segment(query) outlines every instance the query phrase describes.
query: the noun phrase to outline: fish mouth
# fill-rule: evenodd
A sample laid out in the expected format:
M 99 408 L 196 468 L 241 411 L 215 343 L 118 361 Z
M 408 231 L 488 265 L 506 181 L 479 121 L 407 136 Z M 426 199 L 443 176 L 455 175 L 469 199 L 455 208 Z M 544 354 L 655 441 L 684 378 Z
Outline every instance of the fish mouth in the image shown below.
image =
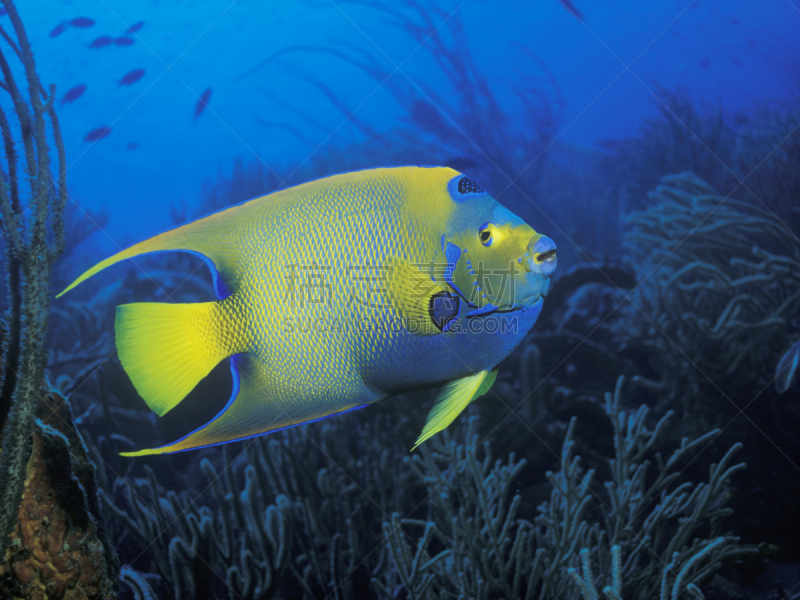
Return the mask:
M 528 245 L 528 251 L 527 258 L 524 263 L 527 271 L 534 274 L 544 277 L 549 277 L 556 270 L 557 264 L 557 250 L 555 242 L 550 238 L 546 236 L 541 236 L 537 238 L 532 238 Z

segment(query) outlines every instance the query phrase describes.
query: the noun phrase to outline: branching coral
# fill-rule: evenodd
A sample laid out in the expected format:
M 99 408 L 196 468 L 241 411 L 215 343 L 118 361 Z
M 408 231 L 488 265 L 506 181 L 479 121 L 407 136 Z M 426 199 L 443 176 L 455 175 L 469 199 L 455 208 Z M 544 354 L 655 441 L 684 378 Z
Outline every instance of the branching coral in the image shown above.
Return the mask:
M 511 497 L 512 481 L 524 464 L 511 457 L 506 465 L 501 460 L 493 464 L 487 446 L 481 451 L 477 436 L 471 428 L 464 443 L 457 443 L 446 435 L 411 460 L 414 472 L 429 488 L 432 518 L 427 521 L 393 519 L 383 525 L 400 580 L 412 598 L 489 598 L 497 596 L 519 598 L 586 597 L 574 567 L 583 563 L 583 579 L 595 582 L 588 565 L 598 562 L 604 575 L 598 580 L 625 598 L 653 598 L 669 578 L 674 599 L 691 585 L 695 587 L 719 569 L 722 560 L 751 551 L 738 546 L 734 537 L 717 535 L 718 521 L 730 512 L 725 506 L 731 476 L 745 465 L 729 465 L 738 445 L 731 448 L 719 463 L 711 466 L 707 483 L 679 482 L 678 465 L 719 434 L 716 430 L 692 441 L 685 439 L 666 462 L 656 450 L 671 413 L 660 419 L 652 430 L 646 426 L 648 411 L 644 406 L 629 416 L 620 406 L 623 378 L 619 379 L 615 392 L 606 394 L 605 410 L 614 427 L 615 457 L 610 460 L 611 473 L 600 494 L 593 484 L 595 472 L 582 470 L 575 448 L 573 419 L 562 448 L 561 471 L 547 474 L 553 489 L 549 501 L 542 505 L 534 522 L 515 517 L 522 498 L 517 494 Z M 395 532 L 402 523 L 421 527 L 421 538 L 415 547 Z M 391 588 L 380 580 L 374 583 L 387 598 Z M 653 477 L 648 471 L 653 455 L 659 470 Z M 674 576 L 675 564 L 684 566 Z M 627 559 L 619 564 L 620 551 Z
M 776 218 L 750 204 L 721 196 L 712 188 L 691 173 L 666 177 L 649 196 L 652 204 L 649 209 L 629 216 L 625 245 L 643 283 L 639 303 L 669 339 L 676 341 L 679 352 L 686 352 L 707 373 L 716 379 L 725 374 L 773 371 L 778 358 L 775 354 L 787 345 L 791 322 L 800 312 L 800 240 Z
M 43 387 L 45 363 L 43 345 L 49 313 L 49 287 L 51 266 L 63 247 L 63 215 L 66 198 L 64 151 L 53 106 L 54 88 L 46 91 L 39 81 L 29 43 L 22 23 L 12 2 L 4 2 L 16 39 L 4 30 L 0 31 L 6 44 L 0 51 L 0 66 L 4 79 L 2 87 L 9 97 L 19 124 L 19 133 L 17 137 L 4 109 L 0 106 L 0 124 L 6 157 L 0 177 L 0 224 L 6 245 L 7 335 L 4 341 L 3 386 L 0 392 L 0 422 L 2 426 L 2 460 L 0 464 L 0 558 L 7 548 L 9 533 L 14 525 L 31 447 L 31 435 L 36 407 Z M 48 121 L 57 147 L 59 177 L 54 179 L 51 169 L 47 135 Z M 22 62 L 28 90 L 27 98 L 16 82 L 9 57 Z M 15 137 L 20 138 L 23 153 L 18 157 L 15 145 Z
M 528 461 L 514 457 L 493 460 L 488 443 L 480 443 L 475 417 L 467 429 L 461 424 L 409 458 L 398 427 L 405 427 L 398 415 L 356 419 L 357 414 L 252 440 L 234 460 L 226 447 L 221 462 L 204 459 L 179 469 L 206 492 L 172 492 L 160 485 L 153 471 L 145 467 L 145 477 L 120 477 L 103 496 L 112 532 L 128 562 L 143 556 L 161 581 L 146 582 L 128 567 L 123 580 L 140 596 L 154 591 L 174 597 L 255 598 L 265 595 L 314 597 L 445 598 L 579 598 L 581 593 L 568 569 L 580 566 L 582 548 L 597 567 L 592 579 L 600 589 L 613 584 L 614 544 L 621 549 L 619 587 L 623 598 L 656 598 L 665 576 L 671 589 L 679 579 L 681 598 L 691 584 L 702 587 L 724 561 L 746 551 L 721 528 L 732 475 L 744 466 L 732 462 L 736 444 L 711 469 L 706 482 L 680 482 L 681 468 L 717 437 L 716 429 L 661 456 L 659 452 L 671 413 L 649 428 L 649 412 L 644 406 L 630 415 L 621 407 L 623 379 L 607 397 L 604 407 L 612 426 L 615 454 L 602 462 L 605 484 L 599 484 L 595 470 L 584 470 L 578 457 L 575 419 L 569 426 L 561 453 L 559 471 L 548 473 L 551 495 L 536 513 L 526 495 L 532 490 L 519 478 Z
M 207 479 L 207 493 L 198 497 L 163 490 L 149 468 L 144 478 L 118 478 L 110 492 L 102 495 L 113 519 L 110 524 L 117 541 L 138 549 L 127 558 L 134 559 L 143 551 L 152 557 L 152 568 L 161 578 L 167 594 L 181 598 L 198 597 L 203 592 L 208 598 L 257 598 L 265 595 L 314 597 L 359 597 L 360 586 L 368 587 L 371 573 L 388 565 L 381 548 L 380 521 L 389 516 L 380 507 L 408 510 L 402 499 L 408 494 L 401 482 L 409 476 L 390 476 L 401 450 L 376 432 L 387 425 L 380 419 L 362 431 L 335 421 L 309 432 L 298 428 L 252 441 L 235 461 L 228 460 L 228 449 L 221 469 L 204 459 L 200 465 Z
M 38 78 L 31 48 L 13 1 L 2 0 L 13 30 L 0 29 L 3 45 L 0 49 L 0 70 L 3 74 L 2 89 L 7 93 L 19 126 L 17 130 L 0 105 L 0 125 L 5 153 L 0 176 L 0 225 L 4 239 L 7 302 L 8 312 L 4 321 L 0 370 L 0 418 L 2 446 L 0 457 L 0 589 L 4 595 L 31 598 L 112 598 L 116 592 L 117 559 L 104 538 L 95 491 L 94 468 L 74 424 L 67 401 L 56 392 L 48 390 L 45 375 L 45 336 L 49 315 L 52 265 L 63 249 L 66 194 L 64 150 L 53 105 L 55 87 L 45 90 Z M 27 87 L 27 96 L 14 78 L 16 59 L 21 63 Z M 55 143 L 57 176 L 52 175 L 49 142 Z M 23 151 L 18 157 L 14 140 L 19 141 Z

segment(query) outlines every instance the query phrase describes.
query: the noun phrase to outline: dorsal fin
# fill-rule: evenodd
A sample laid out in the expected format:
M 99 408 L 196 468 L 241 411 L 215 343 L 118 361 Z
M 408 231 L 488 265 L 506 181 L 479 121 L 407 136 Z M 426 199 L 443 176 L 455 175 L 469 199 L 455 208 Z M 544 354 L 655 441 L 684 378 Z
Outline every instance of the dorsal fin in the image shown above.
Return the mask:
M 165 251 L 185 251 L 199 255 L 211 269 L 216 290 L 221 299 L 235 291 L 239 279 L 237 249 L 237 237 L 258 202 L 265 197 L 261 197 L 223 210 L 157 235 L 119 252 L 100 262 L 85 272 L 55 297 L 60 297 L 84 281 L 108 267 L 127 259 L 154 252 Z

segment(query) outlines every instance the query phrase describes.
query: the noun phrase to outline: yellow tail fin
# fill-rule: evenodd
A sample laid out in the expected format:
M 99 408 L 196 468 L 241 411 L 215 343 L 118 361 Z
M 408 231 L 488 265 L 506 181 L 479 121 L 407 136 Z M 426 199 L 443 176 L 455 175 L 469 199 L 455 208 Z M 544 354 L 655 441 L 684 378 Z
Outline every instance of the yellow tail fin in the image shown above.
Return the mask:
M 191 304 L 139 303 L 117 306 L 115 327 L 117 348 L 120 360 L 138 392 L 152 410 L 161 416 L 173 408 L 223 359 L 242 351 L 233 327 L 225 322 L 221 301 Z

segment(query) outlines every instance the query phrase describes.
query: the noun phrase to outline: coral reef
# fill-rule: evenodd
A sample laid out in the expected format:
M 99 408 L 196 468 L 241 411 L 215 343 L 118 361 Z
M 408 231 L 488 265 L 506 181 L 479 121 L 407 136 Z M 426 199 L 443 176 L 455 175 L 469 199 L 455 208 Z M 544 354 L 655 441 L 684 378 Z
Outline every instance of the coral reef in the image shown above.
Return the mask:
M 703 371 L 715 382 L 725 378 L 737 385 L 742 385 L 742 373 L 752 386 L 751 373 L 774 372 L 780 350 L 788 345 L 792 321 L 800 311 L 800 241 L 786 226 L 772 215 L 750 204 L 721 196 L 712 188 L 691 173 L 665 177 L 649 197 L 653 205 L 646 211 L 629 215 L 625 245 L 643 283 L 640 288 L 640 306 L 651 321 L 644 328 L 663 332 L 673 343 L 664 343 L 666 352 L 688 353 L 692 362 L 702 364 Z
M 575 452 L 574 419 L 563 443 L 560 472 L 547 472 L 552 488 L 550 500 L 541 505 L 533 522 L 515 517 L 522 500 L 518 493 L 509 500 L 512 481 L 524 465 L 510 456 L 507 463 L 493 462 L 486 443 L 480 461 L 478 437 L 471 428 L 464 443 L 444 438 L 409 461 L 416 475 L 428 486 L 433 518 L 427 522 L 407 520 L 384 524 L 397 572 L 410 597 L 531 598 L 591 598 L 576 581 L 575 567 L 582 562 L 584 579 L 594 580 L 587 566 L 592 560 L 613 577 L 604 574 L 599 580 L 626 598 L 654 598 L 675 565 L 684 565 L 673 583 L 676 599 L 685 586 L 696 586 L 717 571 L 725 560 L 756 550 L 739 546 L 735 537 L 718 535 L 719 520 L 731 512 L 724 506 L 732 475 L 744 467 L 744 463 L 729 465 L 738 445 L 731 448 L 718 464 L 712 465 L 707 483 L 676 483 L 681 474 L 677 466 L 719 434 L 714 430 L 694 440 L 685 439 L 666 461 L 658 451 L 660 437 L 672 414 L 663 416 L 651 431 L 646 425 L 648 410 L 644 405 L 630 415 L 619 406 L 624 378 L 620 378 L 613 394 L 606 393 L 605 411 L 614 428 L 615 457 L 609 461 L 610 476 L 598 490 L 594 485 L 595 470 L 584 471 Z M 415 547 L 392 533 L 400 523 L 419 525 L 424 533 Z M 659 468 L 655 478 L 647 474 L 653 456 Z M 620 567 L 613 566 L 621 551 L 627 558 Z M 435 555 L 428 549 L 431 540 L 438 541 Z M 714 539 L 705 539 L 709 527 Z M 702 559 L 702 566 L 689 570 Z
M 118 548 L 126 548 L 123 559 L 149 565 L 160 579 L 146 582 L 131 565 L 124 568 L 123 582 L 143 598 L 149 593 L 181 598 L 321 597 L 436 598 L 520 598 L 581 597 L 569 570 L 580 565 L 580 548 L 587 548 L 593 563 L 600 565 L 599 583 L 611 585 L 612 543 L 627 557 L 620 568 L 622 598 L 647 598 L 657 594 L 666 576 L 672 585 L 681 580 L 680 598 L 689 586 L 704 586 L 721 565 L 751 551 L 720 529 L 732 475 L 744 466 L 730 462 L 739 445 L 732 447 L 711 470 L 705 483 L 680 482 L 680 468 L 718 435 L 718 430 L 684 443 L 665 458 L 658 452 L 671 414 L 660 419 L 651 431 L 646 406 L 629 414 L 620 406 L 623 380 L 606 399 L 605 410 L 613 427 L 615 457 L 600 462 L 608 473 L 604 484 L 595 484 L 595 471 L 581 468 L 574 420 L 567 430 L 558 473 L 548 473 L 551 495 L 532 515 L 520 489 L 519 475 L 528 462 L 524 459 L 493 460 L 488 443 L 479 441 L 477 416 L 436 441 L 409 458 L 403 444 L 392 444 L 391 439 L 413 438 L 414 427 L 388 425 L 390 419 L 338 419 L 313 427 L 296 428 L 247 442 L 234 459 L 228 447 L 220 464 L 204 457 L 198 466 L 205 478 L 204 491 L 178 493 L 164 488 L 153 470 L 145 466 L 143 477 L 120 477 L 102 496 Z M 197 485 L 198 467 L 191 467 L 186 479 Z M 648 469 L 654 460 L 658 468 L 654 476 Z M 672 561 L 681 568 L 664 569 Z
M 65 398 L 52 390 L 39 403 L 32 438 L 32 450 L 27 464 L 24 488 L 14 527 L 10 535 L 10 545 L 0 565 L 0 589 L 15 596 L 33 599 L 111 599 L 116 597 L 118 567 L 114 551 L 106 538 L 98 504 L 94 469 L 82 440 L 73 426 L 69 406 Z
M 369 587 L 370 572 L 386 562 L 382 552 L 369 553 L 381 544 L 380 518 L 389 516 L 381 506 L 410 511 L 402 481 L 409 475 L 393 476 L 394 462 L 408 450 L 387 442 L 388 420 L 380 419 L 357 426 L 331 421 L 316 429 L 295 428 L 241 445 L 237 456 L 231 459 L 231 448 L 225 447 L 221 465 L 204 458 L 192 472 L 188 490 L 180 494 L 162 487 L 151 469 L 145 466 L 144 477 L 118 477 L 101 496 L 112 519 L 109 525 L 119 547 L 127 547 L 121 559 L 134 561 L 142 552 L 151 558 L 152 569 L 162 580 L 151 587 L 170 597 L 197 598 L 202 592 L 211 598 L 257 598 L 269 593 L 279 598 L 301 590 L 303 597 L 362 597 L 358 590 Z M 205 493 L 194 492 L 197 477 L 206 478 Z

